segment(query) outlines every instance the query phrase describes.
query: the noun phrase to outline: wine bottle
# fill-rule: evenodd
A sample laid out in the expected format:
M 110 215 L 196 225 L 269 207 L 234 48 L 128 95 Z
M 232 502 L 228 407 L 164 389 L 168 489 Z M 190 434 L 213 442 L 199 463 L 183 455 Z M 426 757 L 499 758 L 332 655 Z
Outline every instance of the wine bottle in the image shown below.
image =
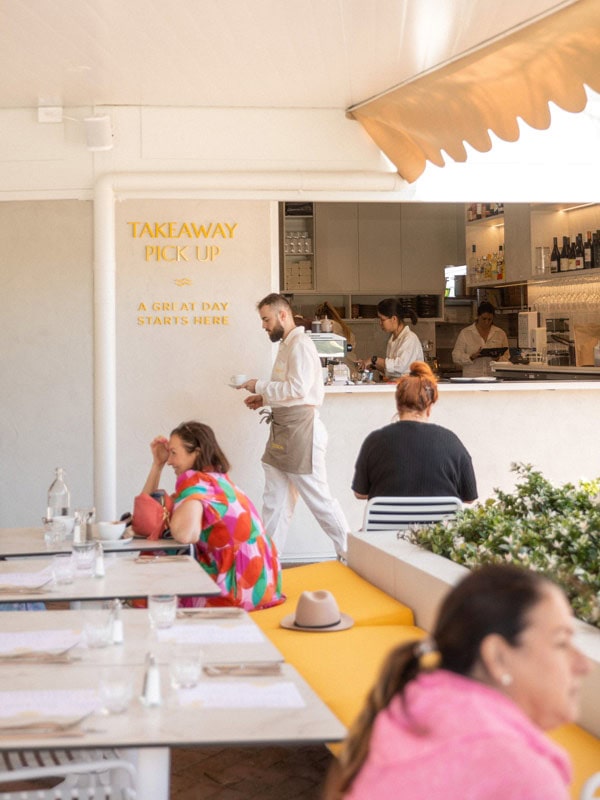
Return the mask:
M 582 234 L 577 234 L 576 241 L 574 246 L 575 258 L 575 270 L 582 270 L 584 267 L 584 256 L 582 240 Z
M 598 230 L 594 233 L 593 240 L 592 253 L 592 257 L 593 267 L 597 268 L 600 267 L 600 230 Z
M 562 246 L 560 254 L 560 272 L 564 272 L 569 271 L 569 256 L 568 237 L 563 235 L 562 240 Z
M 496 276 L 498 280 L 504 280 L 505 257 L 504 256 L 504 248 L 503 244 L 500 244 L 499 247 L 497 265 L 497 272 Z
M 567 237 L 568 268 L 570 272 L 575 270 L 575 245 L 574 241 L 571 241 L 570 237 Z
M 556 273 L 560 272 L 560 253 L 557 242 L 557 237 L 553 237 L 553 248 L 551 253 L 550 264 L 550 269 L 551 273 Z
M 584 268 L 587 269 L 592 268 L 593 264 L 592 240 L 591 231 L 587 231 L 587 238 L 585 242 L 583 247 L 584 251 Z
M 469 261 L 468 267 L 469 279 L 471 285 L 477 283 L 479 279 L 478 270 L 478 260 L 476 250 L 476 245 L 474 242 L 472 245 L 472 252 Z

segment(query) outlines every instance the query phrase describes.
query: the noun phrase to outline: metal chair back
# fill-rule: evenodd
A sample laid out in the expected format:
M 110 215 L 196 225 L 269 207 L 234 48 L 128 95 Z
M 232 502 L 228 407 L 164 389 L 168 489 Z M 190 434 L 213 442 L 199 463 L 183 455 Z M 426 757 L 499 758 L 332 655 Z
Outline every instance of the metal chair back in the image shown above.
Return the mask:
M 364 516 L 363 531 L 372 532 L 391 530 L 401 530 L 413 525 L 428 525 L 453 515 L 462 508 L 462 501 L 456 497 L 381 497 L 372 497 L 367 503 Z

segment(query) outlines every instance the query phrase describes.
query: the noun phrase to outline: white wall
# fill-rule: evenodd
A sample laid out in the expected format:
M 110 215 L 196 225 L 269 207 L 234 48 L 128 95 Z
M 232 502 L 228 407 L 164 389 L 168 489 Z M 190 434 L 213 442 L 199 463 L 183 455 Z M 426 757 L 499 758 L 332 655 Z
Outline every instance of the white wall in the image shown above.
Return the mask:
M 0 202 L 0 279 L 2 286 L 2 310 L 0 314 L 0 452 L 0 526 L 40 524 L 46 509 L 46 493 L 56 465 L 67 468 L 74 502 L 83 506 L 92 502 L 92 253 L 92 204 L 88 201 Z
M 415 185 L 403 183 L 360 126 L 337 110 L 177 109 L 103 108 L 113 118 L 114 150 L 93 154 L 86 150 L 83 126 L 75 122 L 39 125 L 35 110 L 0 110 L 0 219 L 0 275 L 3 287 L 0 416 L 0 525 L 36 524 L 45 508 L 45 495 L 53 467 L 60 463 L 69 470 L 74 504 L 92 503 L 92 217 L 92 196 L 97 179 L 108 173 L 173 173 L 230 176 L 229 188 L 211 189 L 210 181 L 184 191 L 156 190 L 143 200 L 117 196 L 117 225 L 132 201 L 143 211 L 152 196 L 160 207 L 187 213 L 183 206 L 170 206 L 173 201 L 205 202 L 220 213 L 223 201 L 240 203 L 227 211 L 266 225 L 268 201 L 302 198 L 316 200 L 461 200 L 496 197 L 502 200 L 597 200 L 599 148 L 578 146 L 581 141 L 597 141 L 597 124 L 593 116 L 558 115 L 575 145 L 545 154 L 536 143 L 552 141 L 548 132 L 533 133 L 522 146 L 501 144 L 497 153 L 444 169 L 430 168 Z M 166 341 L 132 328 L 131 305 L 141 294 L 154 292 L 153 282 L 144 285 L 121 237 L 119 241 L 118 316 L 118 502 L 125 508 L 147 465 L 147 438 L 189 416 L 236 421 L 222 436 L 235 465 L 234 476 L 257 499 L 263 481 L 258 462 L 264 429 L 250 429 L 245 409 L 237 416 L 235 395 L 220 381 L 235 369 L 219 364 L 199 346 L 183 364 L 177 330 Z M 266 369 L 270 356 L 269 347 L 252 321 L 254 301 L 272 285 L 272 251 L 266 242 L 275 232 L 272 226 L 249 237 L 240 252 L 251 277 L 242 289 L 246 307 L 237 314 L 228 364 L 237 357 L 238 342 L 247 346 L 254 369 Z M 289 552 L 300 554 L 331 551 L 309 516 L 298 512 Z M 330 458 L 330 470 L 338 498 L 355 518 L 345 479 L 338 483 L 339 464 Z M 65 109 L 66 115 L 81 119 L 95 109 Z M 230 449 L 245 444 L 241 461 Z M 166 296 L 170 287 L 160 280 L 160 292 Z M 144 382 L 154 389 L 150 397 L 143 392 Z M 217 292 L 217 286 L 207 283 L 206 292 Z
M 149 442 L 156 434 L 166 434 L 184 420 L 197 419 L 212 426 L 233 467 L 231 476 L 247 491 L 260 509 L 262 474 L 260 463 L 266 432 L 256 413 L 247 410 L 242 399 L 248 394 L 228 387 L 231 374 L 265 375 L 270 372 L 272 345 L 261 327 L 255 303 L 271 291 L 270 206 L 269 202 L 132 200 L 117 204 L 116 219 L 117 243 L 117 344 L 118 506 L 123 510 L 131 507 L 131 498 L 140 491 L 150 464 Z M 130 221 L 174 221 L 178 226 L 187 221 L 235 226 L 233 238 L 159 240 L 146 237 L 132 238 Z M 145 259 L 145 247 L 156 247 L 156 242 L 169 247 L 164 256 L 171 257 L 175 241 L 188 249 L 182 252 L 190 261 L 168 262 Z M 205 258 L 205 247 L 219 247 L 222 252 L 206 263 L 195 258 L 195 247 L 201 247 L 200 257 Z M 175 482 L 170 467 L 164 471 L 164 488 L 172 491 Z M 194 324 L 196 319 L 220 319 L 220 324 Z M 219 310 L 202 308 L 205 303 L 227 305 Z M 189 278 L 191 285 L 177 286 L 176 279 Z M 153 310 L 155 303 L 175 308 Z M 148 310 L 138 310 L 142 302 Z

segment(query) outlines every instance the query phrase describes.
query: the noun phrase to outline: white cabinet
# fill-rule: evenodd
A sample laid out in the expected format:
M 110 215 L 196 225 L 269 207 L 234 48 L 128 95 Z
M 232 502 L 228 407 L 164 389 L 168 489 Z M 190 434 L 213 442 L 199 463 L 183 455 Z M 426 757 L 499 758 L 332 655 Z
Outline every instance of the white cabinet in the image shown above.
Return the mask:
M 358 238 L 358 208 L 356 203 L 335 202 L 337 203 L 316 203 L 315 229 L 318 245 L 315 268 L 317 292 L 351 292 L 359 289 Z
M 282 203 L 282 285 L 285 291 L 296 291 L 381 293 L 387 295 L 442 292 L 444 287 L 444 265 L 465 263 L 465 230 L 462 204 L 442 203 L 357 203 L 334 202 L 330 203 Z
M 358 203 L 358 244 L 359 288 L 361 292 L 386 292 L 392 294 L 399 294 L 403 291 L 402 274 L 402 246 L 401 203 Z
M 505 204 L 504 211 L 504 229 L 505 255 L 504 282 L 511 283 L 527 281 L 532 276 L 530 208 L 529 204 L 521 203 Z
M 416 292 L 442 292 L 445 286 L 444 265 L 460 265 L 465 263 L 465 247 L 464 218 L 462 208 L 459 204 L 449 203 L 409 203 L 401 205 L 402 281 L 402 291 L 407 293 Z

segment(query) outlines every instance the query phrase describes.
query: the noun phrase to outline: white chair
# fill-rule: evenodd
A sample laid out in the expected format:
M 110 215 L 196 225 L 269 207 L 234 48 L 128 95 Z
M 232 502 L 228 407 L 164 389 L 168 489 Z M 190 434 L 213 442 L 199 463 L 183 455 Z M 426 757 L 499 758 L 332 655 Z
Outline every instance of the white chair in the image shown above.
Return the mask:
M 580 800 L 598 800 L 600 787 L 600 772 L 597 772 L 588 779 L 582 788 L 580 796 Z
M 382 496 L 369 499 L 366 506 L 364 515 L 363 530 L 367 532 L 390 530 L 401 530 L 413 525 L 426 525 L 436 522 L 453 515 L 463 507 L 462 501 L 456 497 L 386 497 Z
M 135 800 L 137 772 L 131 762 L 119 756 L 115 750 L 48 750 L 34 751 L 20 750 L 0 752 L 0 800 Z M 55 778 L 63 779 L 56 785 L 46 789 L 42 782 L 37 786 L 32 782 Z M 4 791 L 12 783 L 23 785 L 23 781 L 30 788 L 24 789 L 17 785 L 12 791 Z

